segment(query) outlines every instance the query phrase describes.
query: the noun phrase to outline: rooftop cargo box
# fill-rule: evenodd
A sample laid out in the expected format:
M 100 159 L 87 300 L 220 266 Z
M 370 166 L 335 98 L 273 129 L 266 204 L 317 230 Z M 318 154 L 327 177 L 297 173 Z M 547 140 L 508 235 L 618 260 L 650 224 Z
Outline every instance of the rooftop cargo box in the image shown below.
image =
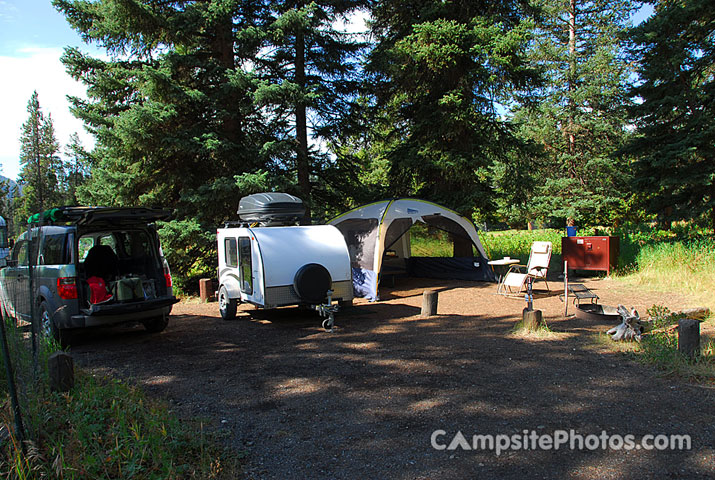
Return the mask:
M 239 203 L 238 214 L 241 221 L 252 223 L 257 223 L 262 226 L 268 226 L 289 225 L 297 223 L 305 214 L 305 208 L 301 199 L 286 193 L 271 192 L 250 195 L 242 198 Z

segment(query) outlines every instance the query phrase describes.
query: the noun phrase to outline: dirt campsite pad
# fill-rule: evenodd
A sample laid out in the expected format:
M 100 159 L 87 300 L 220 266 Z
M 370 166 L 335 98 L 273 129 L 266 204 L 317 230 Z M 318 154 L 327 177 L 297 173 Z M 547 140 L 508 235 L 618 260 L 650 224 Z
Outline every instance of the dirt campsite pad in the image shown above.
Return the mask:
M 393 478 L 575 478 L 715 478 L 715 390 L 712 385 L 696 385 L 665 377 L 594 340 L 594 335 L 614 325 L 563 318 L 563 305 L 556 293 L 535 301 L 554 333 L 543 336 L 514 335 L 510 330 L 520 317 L 525 301 L 496 296 L 496 284 L 440 282 L 438 316 L 422 320 L 419 316 L 423 290 L 435 287 L 435 280 L 401 280 L 394 289 L 381 292 L 383 300 L 374 304 L 358 301 L 352 309 L 338 314 L 334 333 L 323 332 L 316 314 L 293 308 L 261 313 L 244 306 L 235 321 L 220 320 L 217 304 L 180 303 L 175 306 L 169 328 L 158 336 L 145 333 L 140 327 L 97 331 L 81 336 L 73 350 L 76 361 L 95 374 L 113 374 L 142 386 L 150 394 L 165 399 L 180 418 L 198 418 L 245 458 L 245 478 L 274 479 L 301 478 Z M 605 431 L 613 447 L 619 444 L 611 437 L 632 435 L 637 445 L 633 450 L 598 448 L 517 449 L 515 445 L 499 454 L 488 448 L 471 449 L 474 435 L 555 437 L 556 432 L 571 432 L 578 448 L 578 437 L 602 436 Z M 694 306 L 686 297 L 634 291 L 607 279 L 591 279 L 585 283 L 601 297 L 602 304 L 634 306 L 642 312 L 655 303 L 674 309 Z M 691 450 L 648 450 L 639 443 L 650 435 L 690 435 Z M 461 431 L 470 449 L 458 440 Z M 562 288 L 562 284 L 551 283 L 552 290 Z

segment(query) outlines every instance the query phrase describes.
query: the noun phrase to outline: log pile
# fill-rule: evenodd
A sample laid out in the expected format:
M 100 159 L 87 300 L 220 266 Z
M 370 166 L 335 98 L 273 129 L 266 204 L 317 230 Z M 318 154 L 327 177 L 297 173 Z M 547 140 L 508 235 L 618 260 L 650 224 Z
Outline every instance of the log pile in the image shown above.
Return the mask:
M 633 340 L 640 341 L 643 333 L 645 329 L 645 325 L 641 321 L 640 317 L 637 311 L 633 307 L 630 312 L 625 306 L 619 305 L 617 310 L 620 315 L 622 320 L 621 324 L 609 330 L 606 334 L 611 335 L 611 340 L 618 341 L 626 340 L 628 341 Z

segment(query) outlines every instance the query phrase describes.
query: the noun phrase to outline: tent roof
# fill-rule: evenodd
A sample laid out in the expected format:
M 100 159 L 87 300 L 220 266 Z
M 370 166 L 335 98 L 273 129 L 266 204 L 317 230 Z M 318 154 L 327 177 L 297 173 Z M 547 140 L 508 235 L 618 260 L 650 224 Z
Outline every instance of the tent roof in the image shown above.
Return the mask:
M 411 198 L 397 198 L 370 203 L 354 208 L 332 219 L 328 223 L 334 225 L 350 219 L 377 219 L 380 225 L 391 222 L 396 219 L 411 218 L 413 223 L 420 221 L 427 223 L 422 217 L 441 216 L 456 222 L 468 233 L 472 242 L 484 258 L 488 258 L 478 238 L 476 228 L 472 221 L 452 210 L 432 202 L 424 200 Z

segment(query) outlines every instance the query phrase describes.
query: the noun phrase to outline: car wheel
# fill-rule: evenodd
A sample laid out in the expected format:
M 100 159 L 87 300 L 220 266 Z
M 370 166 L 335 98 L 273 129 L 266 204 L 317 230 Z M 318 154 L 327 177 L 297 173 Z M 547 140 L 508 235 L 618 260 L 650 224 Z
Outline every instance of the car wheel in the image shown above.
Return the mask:
M 146 330 L 151 333 L 158 333 L 162 331 L 167 327 L 169 320 L 167 315 L 163 315 L 146 320 L 142 322 Z
M 227 289 L 222 285 L 219 291 L 218 301 L 219 303 L 219 308 L 221 316 L 224 320 L 231 320 L 235 318 L 237 310 L 237 299 L 231 299 L 228 294 Z
M 62 349 L 66 349 L 70 345 L 72 338 L 70 331 L 63 329 L 58 329 L 55 324 L 50 313 L 50 310 L 47 303 L 43 301 L 40 305 L 40 334 L 47 338 L 51 338 L 57 341 L 60 345 Z

